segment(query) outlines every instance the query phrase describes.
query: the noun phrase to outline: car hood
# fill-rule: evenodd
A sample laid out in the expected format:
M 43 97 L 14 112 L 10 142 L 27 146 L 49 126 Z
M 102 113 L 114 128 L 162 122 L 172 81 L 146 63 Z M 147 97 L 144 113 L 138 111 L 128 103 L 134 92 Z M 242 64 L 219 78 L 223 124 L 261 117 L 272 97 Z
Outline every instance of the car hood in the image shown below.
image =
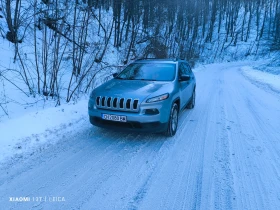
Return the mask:
M 109 81 L 100 86 L 94 90 L 95 96 L 100 96 L 117 97 L 134 98 L 138 98 L 141 100 L 145 99 L 145 98 L 162 88 L 167 89 L 166 92 L 163 91 L 161 94 L 162 94 L 166 93 L 168 89 L 167 87 L 170 82 L 154 81 L 131 80 L 125 80 L 113 79 Z

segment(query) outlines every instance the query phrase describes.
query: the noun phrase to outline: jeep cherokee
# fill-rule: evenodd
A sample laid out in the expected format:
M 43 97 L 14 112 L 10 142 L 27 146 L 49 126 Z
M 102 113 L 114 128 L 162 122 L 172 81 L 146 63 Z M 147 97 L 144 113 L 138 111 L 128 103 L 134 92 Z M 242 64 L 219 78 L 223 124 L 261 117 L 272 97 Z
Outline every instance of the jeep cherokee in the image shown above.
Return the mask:
M 88 107 L 89 118 L 91 123 L 96 126 L 121 130 L 152 132 L 164 132 L 169 136 L 175 135 L 178 124 L 178 118 L 179 114 L 185 107 L 191 109 L 195 106 L 195 99 L 196 79 L 189 65 L 185 60 L 171 59 L 142 59 L 134 62 L 129 65 L 122 71 L 118 74 L 113 74 L 114 78 L 108 81 L 96 88 L 91 92 Z

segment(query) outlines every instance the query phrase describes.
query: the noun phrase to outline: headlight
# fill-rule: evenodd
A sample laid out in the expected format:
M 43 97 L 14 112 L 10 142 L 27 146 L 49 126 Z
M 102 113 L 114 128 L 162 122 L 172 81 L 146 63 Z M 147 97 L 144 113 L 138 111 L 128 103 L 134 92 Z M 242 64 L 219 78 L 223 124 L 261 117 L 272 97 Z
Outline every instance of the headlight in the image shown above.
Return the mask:
M 168 98 L 169 96 L 169 94 L 167 93 L 156 97 L 150 98 L 145 102 L 149 103 L 156 102 L 164 100 Z

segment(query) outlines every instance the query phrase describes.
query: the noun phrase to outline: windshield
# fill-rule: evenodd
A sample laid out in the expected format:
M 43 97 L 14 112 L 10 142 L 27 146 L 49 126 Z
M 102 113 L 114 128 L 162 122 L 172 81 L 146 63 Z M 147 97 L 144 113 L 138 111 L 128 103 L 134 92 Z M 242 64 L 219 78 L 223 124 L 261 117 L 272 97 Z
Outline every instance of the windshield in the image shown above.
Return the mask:
M 170 81 L 174 80 L 175 76 L 175 69 L 176 65 L 175 64 L 165 63 L 133 63 L 128 66 L 116 77 L 117 79 L 134 80 L 138 80 L 159 81 Z

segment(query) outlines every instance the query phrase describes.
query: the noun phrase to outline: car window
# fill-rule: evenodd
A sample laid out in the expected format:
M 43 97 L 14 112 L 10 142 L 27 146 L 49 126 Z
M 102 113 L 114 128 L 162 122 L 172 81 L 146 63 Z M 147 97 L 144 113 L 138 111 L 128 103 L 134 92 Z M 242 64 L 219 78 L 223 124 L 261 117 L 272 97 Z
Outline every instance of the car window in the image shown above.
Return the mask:
M 188 64 L 184 63 L 180 63 L 182 64 L 181 70 L 182 68 L 181 72 L 185 75 L 191 75 L 192 73 L 190 68 Z
M 175 76 L 175 72 L 176 66 L 175 64 L 165 63 L 133 63 L 128 66 L 120 73 L 116 79 L 139 80 L 161 81 L 170 81 L 174 80 Z
M 179 77 L 180 77 L 185 74 L 186 74 L 186 70 L 184 65 L 182 64 L 184 63 L 180 63 L 179 66 Z
M 190 65 L 189 67 L 189 64 L 185 63 L 186 68 L 189 75 L 193 73 L 192 72 Z
M 179 70 L 179 76 L 184 75 L 190 75 L 191 73 L 191 72 L 188 65 L 185 63 L 180 63 Z

